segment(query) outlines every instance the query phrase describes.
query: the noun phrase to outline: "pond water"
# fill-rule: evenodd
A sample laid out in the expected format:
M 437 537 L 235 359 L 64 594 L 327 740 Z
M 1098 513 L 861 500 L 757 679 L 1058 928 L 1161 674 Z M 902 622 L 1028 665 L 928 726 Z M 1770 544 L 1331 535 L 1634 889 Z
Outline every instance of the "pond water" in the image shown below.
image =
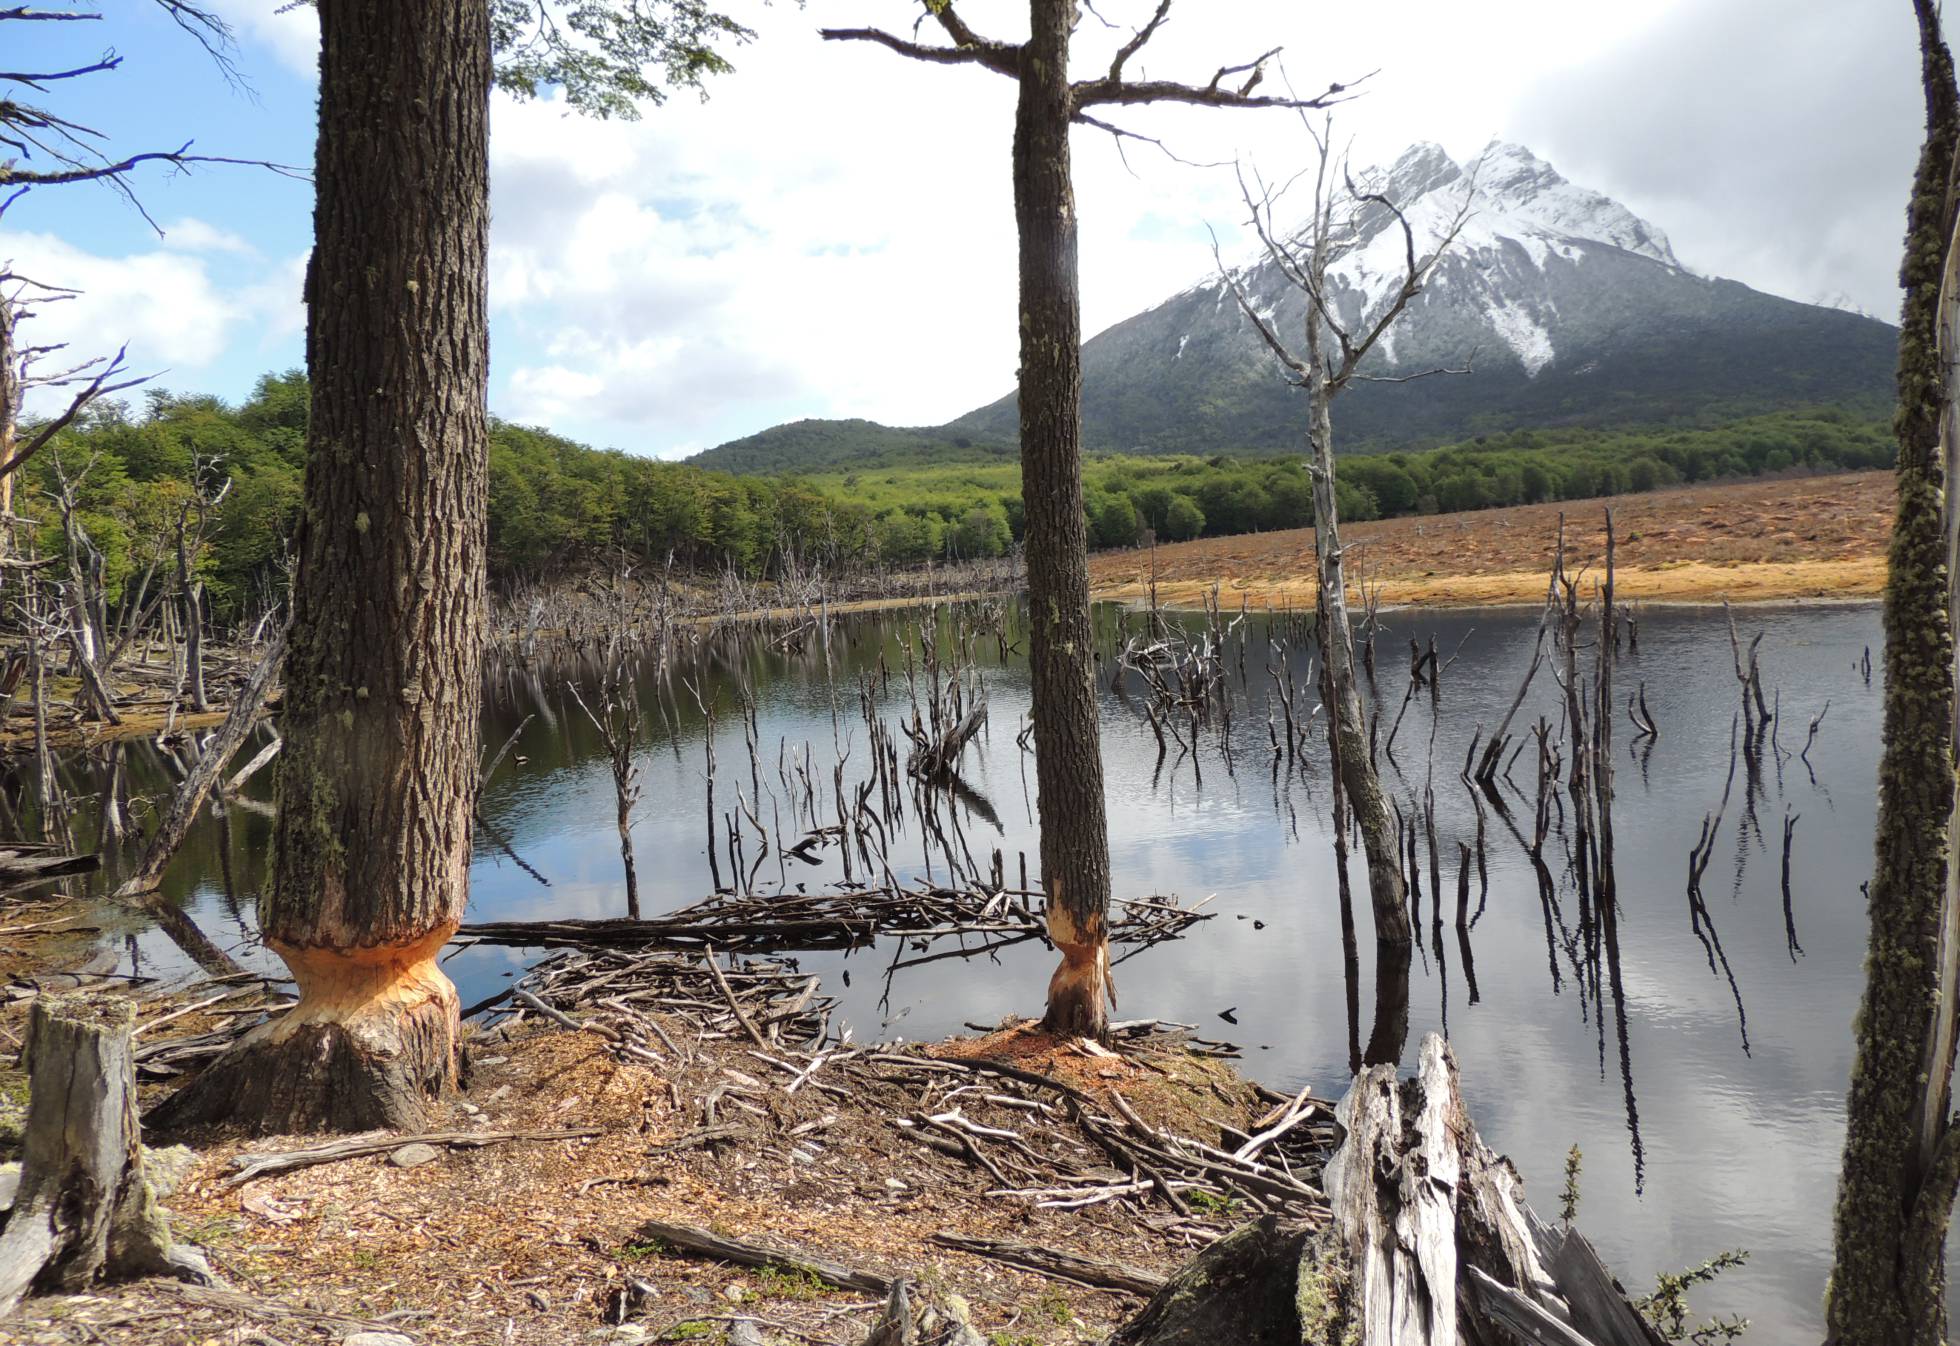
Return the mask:
M 1437 712 L 1423 693 L 1410 702 L 1385 779 L 1406 813 L 1415 811 L 1432 761 L 1445 926 L 1436 938 L 1425 893 L 1404 1065 L 1424 1031 L 1447 1031 L 1482 1135 L 1516 1162 L 1540 1211 L 1555 1212 L 1568 1148 L 1583 1150 L 1581 1225 L 1630 1287 L 1739 1246 L 1752 1260 L 1695 1297 L 1701 1310 L 1746 1313 L 1758 1342 L 1817 1336 L 1866 919 L 1859 887 L 1870 873 L 1880 711 L 1878 610 L 1868 605 L 1740 610 L 1742 640 L 1758 635 L 1765 686 L 1779 700 L 1778 743 L 1732 769 L 1731 741 L 1739 700 L 1728 628 L 1719 609 L 1646 609 L 1615 670 L 1621 698 L 1643 684 L 1659 739 L 1637 744 L 1624 712 L 1615 717 L 1618 937 L 1594 959 L 1583 909 L 1558 836 L 1545 846 L 1555 893 L 1546 901 L 1524 843 L 1532 831 L 1535 750 L 1527 743 L 1504 793 L 1522 837 L 1486 807 L 1486 888 L 1473 875 L 1468 955 L 1453 928 L 1459 840 L 1475 844 L 1479 816 L 1458 774 L 1474 734 L 1501 719 L 1532 656 L 1536 612 L 1385 613 L 1377 648 L 1384 724 L 1394 721 L 1408 681 L 1408 641 L 1435 642 L 1445 661 Z M 1273 1086 L 1338 1095 L 1348 1080 L 1351 1036 L 1368 1039 L 1375 997 L 1364 867 L 1351 858 L 1361 947 L 1358 1024 L 1350 1024 L 1323 736 L 1303 764 L 1275 766 L 1267 728 L 1278 661 L 1292 665 L 1302 715 L 1314 707 L 1306 634 L 1293 618 L 1250 615 L 1225 650 L 1232 719 L 1202 728 L 1196 756 L 1160 755 L 1136 679 L 1112 691 L 1106 661 L 1142 618 L 1104 607 L 1102 709 L 1113 872 L 1119 896 L 1175 895 L 1214 914 L 1180 939 L 1140 950 L 1116 967 L 1120 1015 L 1185 1022 L 1242 1047 L 1245 1071 Z M 641 685 L 648 733 L 634 834 L 645 911 L 667 911 L 710 895 L 703 718 L 687 683 L 715 701 L 718 810 L 740 789 L 791 842 L 804 833 L 785 784 L 805 757 L 828 802 L 841 746 L 848 789 L 870 770 L 862 695 L 887 725 L 910 709 L 904 671 L 921 644 L 919 612 L 850 618 L 781 646 L 774 631 L 717 639 Z M 524 727 L 484 794 L 483 815 L 548 888 L 480 835 L 470 920 L 624 914 L 612 781 L 597 734 L 565 692 L 566 671 L 498 670 L 483 735 L 490 750 Z M 1039 1011 L 1053 957 L 1040 942 L 892 970 L 917 949 L 884 946 L 799 955 L 838 996 L 857 1038 L 931 1038 Z M 1022 852 L 1035 870 L 1034 763 L 1016 742 L 1030 703 L 1018 612 L 994 604 L 967 624 L 987 629 L 966 642 L 991 715 L 961 760 L 960 836 L 983 870 L 998 847 L 1011 883 Z M 218 943 L 252 966 L 277 966 L 252 944 L 251 900 L 264 878 L 269 782 L 253 782 L 256 795 L 200 823 L 165 888 Z M 447 962 L 467 1004 L 504 986 L 536 953 L 478 945 Z M 169 973 L 183 958 L 158 931 L 127 927 L 102 934 L 98 965 Z M 910 815 L 889 856 L 899 878 L 946 877 L 946 858 Z M 1727 793 L 1697 911 L 1688 894 L 1689 852 Z M 1561 693 L 1542 669 L 1512 733 L 1540 714 L 1559 726 Z M 148 745 L 130 749 L 137 792 L 167 788 L 161 760 Z M 787 863 L 787 881 L 813 887 L 841 876 L 833 849 L 818 867 Z M 752 689 L 758 762 L 752 771 L 736 687 Z M 1785 816 L 1795 816 L 1786 910 L 1782 857 Z M 1793 754 L 1828 701 L 1807 765 Z M 757 868 L 758 891 L 777 889 L 778 857 Z M 949 662 L 953 613 L 933 618 Z M 86 792 L 90 761 L 65 766 Z

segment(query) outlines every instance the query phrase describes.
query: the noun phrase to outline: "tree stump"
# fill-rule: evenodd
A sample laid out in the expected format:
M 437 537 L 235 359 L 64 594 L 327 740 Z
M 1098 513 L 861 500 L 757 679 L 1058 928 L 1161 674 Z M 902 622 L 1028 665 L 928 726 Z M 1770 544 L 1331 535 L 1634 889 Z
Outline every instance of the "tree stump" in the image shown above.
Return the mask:
M 940 1295 L 901 1278 L 892 1285 L 885 1308 L 864 1339 L 861 1346 L 986 1346 L 985 1339 L 972 1327 L 964 1301 L 954 1296 Z
M 1287 1231 L 1271 1217 L 1230 1233 L 1175 1275 L 1142 1312 L 1111 1337 L 1111 1346 L 1190 1346 L 1229 1341 L 1241 1346 L 1453 1346 L 1466 1342 L 1515 1341 L 1537 1346 L 1659 1346 L 1660 1338 L 1632 1307 L 1576 1230 L 1548 1228 L 1530 1209 L 1513 1166 L 1482 1143 L 1461 1101 L 1454 1060 L 1440 1036 L 1425 1036 L 1416 1077 L 1402 1081 L 1393 1063 L 1363 1069 L 1336 1110 L 1346 1136 L 1322 1178 L 1332 1209 L 1328 1224 L 1311 1235 Z
M 26 1057 L 31 1085 L 19 1187 L 12 1211 L 0 1233 L 0 1316 L 11 1312 L 30 1288 L 75 1292 L 107 1278 L 165 1273 L 209 1283 L 210 1270 L 196 1250 L 174 1243 L 146 1172 L 137 1118 L 131 1041 L 134 1007 L 127 999 L 99 993 L 75 993 L 37 999 L 31 1009 Z
M 1302 1332 L 1301 1281 L 1306 1233 L 1283 1225 L 1270 1214 L 1223 1237 L 1182 1267 L 1139 1313 L 1110 1338 L 1109 1346 L 1204 1346 L 1229 1342 L 1239 1346 L 1296 1346 L 1309 1339 Z

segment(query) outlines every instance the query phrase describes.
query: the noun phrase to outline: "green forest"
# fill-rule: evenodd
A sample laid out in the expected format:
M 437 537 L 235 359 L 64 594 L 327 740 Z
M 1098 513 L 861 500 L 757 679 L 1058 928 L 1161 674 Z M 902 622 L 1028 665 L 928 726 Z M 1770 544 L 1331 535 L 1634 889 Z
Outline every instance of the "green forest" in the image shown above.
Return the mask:
M 489 528 L 492 583 L 556 577 L 625 553 L 634 563 L 771 574 L 787 552 L 837 568 L 901 566 L 1002 555 L 1022 533 L 1018 469 L 1012 459 L 830 468 L 820 472 L 750 476 L 590 448 L 540 429 L 496 422 L 491 437 Z M 109 406 L 60 436 L 54 451 L 30 465 L 25 511 L 42 522 L 44 555 L 61 553 L 60 520 L 52 498 L 65 478 L 77 495 L 79 517 L 104 555 L 109 595 L 149 563 L 151 549 L 185 507 L 216 496 L 202 568 L 216 615 L 234 615 L 284 585 L 286 548 L 299 504 L 309 394 L 303 373 L 263 376 L 251 397 L 235 407 L 213 397 L 153 391 L 140 408 Z M 1360 520 L 1647 491 L 1678 484 L 1784 473 L 1880 468 L 1892 463 L 1894 444 L 1884 423 L 1831 407 L 1745 418 L 1713 429 L 1522 430 L 1431 449 L 1347 458 L 1338 485 L 1342 514 Z M 1099 549 L 1310 525 L 1311 486 L 1300 456 L 1245 457 L 1223 450 L 1211 456 L 1096 456 L 1084 463 L 1091 542 Z

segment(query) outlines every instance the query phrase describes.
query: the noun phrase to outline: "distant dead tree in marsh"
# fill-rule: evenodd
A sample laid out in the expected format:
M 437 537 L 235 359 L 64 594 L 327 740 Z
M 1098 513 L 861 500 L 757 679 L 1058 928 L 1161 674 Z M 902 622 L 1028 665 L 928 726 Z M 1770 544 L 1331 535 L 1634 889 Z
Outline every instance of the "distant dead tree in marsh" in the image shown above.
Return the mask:
M 597 709 L 586 701 L 575 682 L 567 682 L 568 690 L 601 739 L 615 786 L 617 823 L 626 889 L 627 916 L 637 920 L 641 914 L 631 827 L 631 816 L 642 790 L 636 757 L 640 736 L 642 717 L 636 686 L 623 654 L 606 661 L 595 695 Z
M 1344 552 L 1339 536 L 1331 403 L 1356 382 L 1403 382 L 1456 370 L 1437 368 L 1393 377 L 1360 372 L 1364 362 L 1424 285 L 1468 218 L 1471 198 L 1422 245 L 1403 210 L 1373 183 L 1357 183 L 1334 146 L 1331 112 L 1317 126 L 1302 108 L 1300 118 L 1315 148 L 1312 212 L 1305 229 L 1289 234 L 1275 219 L 1286 192 L 1239 167 L 1237 177 L 1251 226 L 1280 277 L 1307 297 L 1299 343 L 1282 336 L 1248 293 L 1242 275 L 1226 266 L 1214 237 L 1214 257 L 1242 312 L 1277 359 L 1288 379 L 1307 393 L 1307 441 L 1312 481 L 1322 650 L 1345 798 L 1363 837 L 1378 943 L 1406 946 L 1412 939 L 1394 823 L 1376 768 L 1356 679 Z M 1403 243 L 1400 275 L 1372 309 L 1343 316 L 1335 267 L 1346 256 L 1383 231 L 1395 231 Z
M 1051 981 L 1043 1027 L 1052 1033 L 1104 1037 L 1112 998 L 1106 926 L 1111 886 L 1087 567 L 1087 527 L 1081 471 L 1081 375 L 1077 223 L 1069 140 L 1072 125 L 1092 126 L 1122 141 L 1141 137 L 1092 113 L 1091 109 L 1169 102 L 1228 108 L 1322 107 L 1342 94 L 1339 84 L 1313 100 L 1253 93 L 1275 51 L 1241 65 L 1220 68 L 1204 85 L 1126 77 L 1126 66 L 1168 22 L 1173 0 L 1158 0 L 1148 19 L 1122 42 L 1106 67 L 1087 79 L 1070 79 L 1071 42 L 1082 11 L 1073 0 L 1030 0 L 1028 40 L 1012 44 L 975 33 L 948 0 L 923 0 L 919 23 L 935 22 L 950 44 L 937 46 L 870 28 L 821 30 L 825 39 L 874 42 L 910 58 L 939 64 L 973 65 L 1016 82 L 1018 99 L 1012 150 L 1013 197 L 1019 245 L 1020 323 L 1019 406 L 1031 675 L 1042 872 L 1049 936 L 1064 960 Z

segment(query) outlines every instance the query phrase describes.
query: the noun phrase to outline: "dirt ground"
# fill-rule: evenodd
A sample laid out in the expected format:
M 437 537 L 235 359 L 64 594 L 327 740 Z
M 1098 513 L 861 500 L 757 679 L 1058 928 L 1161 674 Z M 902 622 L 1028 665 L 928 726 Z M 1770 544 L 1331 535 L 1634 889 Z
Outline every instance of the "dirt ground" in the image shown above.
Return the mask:
M 738 1267 L 671 1252 L 643 1229 L 649 1219 L 694 1225 L 960 1294 L 992 1346 L 1059 1346 L 1100 1341 L 1142 1298 L 1045 1277 L 933 1244 L 935 1231 L 1040 1244 L 1165 1275 L 1229 1225 L 1237 1213 L 1223 1205 L 1182 1219 L 1165 1207 L 1111 1201 L 1075 1209 L 1041 1209 L 1031 1198 L 988 1195 L 994 1182 L 964 1159 L 923 1145 L 895 1119 L 917 1100 L 906 1088 L 788 1093 L 743 1041 L 692 1041 L 685 1066 L 664 1070 L 621 1059 L 600 1036 L 526 1024 L 476 1035 L 470 1089 L 436 1125 L 446 1130 L 599 1128 L 595 1137 L 450 1149 L 418 1167 L 396 1167 L 384 1153 L 231 1184 L 238 1154 L 297 1149 L 318 1139 L 187 1136 L 196 1158 L 165 1202 L 178 1237 L 202 1247 L 227 1285 L 222 1292 L 152 1280 L 30 1300 L 0 1328 L 0 1342 L 164 1346 L 285 1346 L 341 1340 L 358 1331 L 400 1333 L 411 1343 L 726 1342 L 738 1319 L 749 1319 L 768 1343 L 856 1344 L 882 1305 L 878 1295 L 835 1290 L 798 1271 Z M 1221 1127 L 1247 1129 L 1271 1104 L 1221 1060 L 1148 1036 L 1112 1056 L 1011 1026 L 925 1050 L 950 1061 L 999 1060 L 1103 1100 L 1115 1089 L 1150 1125 L 1217 1139 Z M 28 980 L 60 945 L 15 921 L 1 969 L 16 984 L 0 997 L 0 1041 L 24 1036 Z M 717 1082 L 753 1086 L 768 1078 L 737 1114 L 752 1130 L 723 1145 L 690 1140 L 700 1096 Z M 987 1110 L 982 1085 L 952 1089 L 973 1120 L 1014 1127 L 1046 1149 L 1087 1150 L 1062 1118 L 1045 1124 L 1024 1111 Z M 0 1158 L 7 1157 L 7 1109 L 25 1104 L 25 1078 L 0 1070 Z M 211 1025 L 194 1013 L 172 1023 L 169 1034 L 202 1032 Z M 622 1327 L 607 1307 L 630 1291 L 635 1310 Z M 170 1011 L 162 999 L 141 1009 L 139 1023 Z M 687 1043 L 686 1019 L 673 1019 L 670 1031 Z
M 1470 606 L 1541 601 L 1562 511 L 1567 518 L 1567 569 L 1604 566 L 1604 508 L 1612 507 L 1616 529 L 1616 590 L 1623 600 L 1693 602 L 1863 598 L 1882 589 L 1894 499 L 1892 473 L 1872 472 L 1691 487 L 1616 498 L 1366 522 L 1342 528 L 1353 583 L 1363 577 L 1387 605 Z M 1226 606 L 1311 606 L 1314 600 L 1314 537 L 1311 528 L 1160 545 L 1154 550 L 1159 598 L 1165 604 L 1192 605 L 1215 582 Z M 1147 550 L 1092 555 L 1091 588 L 1098 598 L 1147 598 L 1152 560 Z

